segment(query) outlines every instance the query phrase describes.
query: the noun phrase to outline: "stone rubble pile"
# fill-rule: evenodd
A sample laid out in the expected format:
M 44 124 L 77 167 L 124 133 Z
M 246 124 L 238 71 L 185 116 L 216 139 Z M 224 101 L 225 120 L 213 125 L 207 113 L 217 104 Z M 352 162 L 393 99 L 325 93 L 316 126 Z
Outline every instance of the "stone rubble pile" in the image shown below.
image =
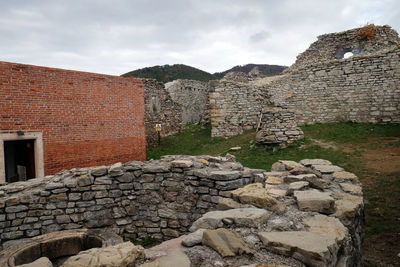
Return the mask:
M 205 229 L 226 229 L 240 236 L 243 241 L 252 240 L 244 243 L 244 249 L 233 258 L 226 258 L 222 252 L 212 260 L 224 262 L 225 266 L 240 266 L 233 263 L 243 261 L 243 265 L 264 261 L 258 251 L 263 250 L 295 259 L 297 263 L 285 263 L 289 266 L 355 266 L 361 266 L 361 256 L 363 213 L 363 202 L 361 186 L 356 176 L 325 160 L 315 159 L 313 160 L 303 160 L 298 163 L 291 161 L 279 161 L 272 166 L 271 172 L 265 172 L 256 179 L 259 183 L 250 184 L 231 192 L 231 198 L 238 203 L 228 210 L 208 212 L 195 222 L 190 229 L 193 233 L 188 235 L 181 244 L 191 248 L 186 248 L 188 255 L 201 255 L 203 261 L 208 262 L 197 266 L 212 266 L 205 253 L 198 246 L 207 246 L 216 250 L 217 245 L 210 246 L 204 239 Z M 244 261 L 241 254 L 244 250 L 248 254 L 247 245 L 253 253 L 255 259 Z M 285 264 L 277 258 L 270 257 L 268 263 Z M 229 247 L 229 242 L 225 238 L 219 246 Z M 236 208 L 243 204 L 251 205 L 255 208 Z M 250 218 L 253 223 L 247 223 Z

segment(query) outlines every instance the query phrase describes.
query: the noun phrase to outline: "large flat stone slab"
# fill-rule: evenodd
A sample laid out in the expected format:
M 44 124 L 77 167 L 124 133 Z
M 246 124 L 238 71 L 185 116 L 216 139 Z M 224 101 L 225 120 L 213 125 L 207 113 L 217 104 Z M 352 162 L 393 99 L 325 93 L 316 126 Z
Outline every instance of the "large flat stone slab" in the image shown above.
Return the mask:
M 167 251 L 165 256 L 160 257 L 150 262 L 145 263 L 141 265 L 138 266 L 141 267 L 190 267 L 191 265 L 190 259 L 187 256 L 182 250 L 178 248 L 177 248 L 172 249 Z
M 269 194 L 267 189 L 260 183 L 253 183 L 255 184 L 250 184 L 242 188 L 237 189 L 231 192 L 232 198 L 244 204 L 249 204 L 257 207 L 262 208 L 276 212 L 282 213 L 286 208 L 280 203 L 274 197 Z
M 225 210 L 239 208 L 245 208 L 246 205 L 239 203 L 230 198 L 224 198 L 220 197 L 218 201 L 217 208 L 219 210 Z
M 252 254 L 251 250 L 238 234 L 235 233 L 224 228 L 220 228 L 215 230 L 205 230 L 203 234 L 202 240 L 202 244 L 208 246 L 212 248 L 216 251 L 223 257 L 233 256 L 245 254 Z
M 332 163 L 330 161 L 322 159 L 304 159 L 299 162 L 299 163 L 303 165 L 309 167 L 307 166 L 318 165 L 332 165 Z
M 339 248 L 334 237 L 329 235 L 322 235 L 315 233 L 303 231 L 291 231 L 287 232 L 260 232 L 258 235 L 266 248 L 276 253 L 295 258 L 299 260 L 308 266 L 336 266 L 337 258 L 336 256 L 338 252 Z
M 284 182 L 283 178 L 272 176 L 268 176 L 265 182 L 268 184 L 275 185 L 282 184 Z
M 238 209 L 233 209 L 222 211 L 213 211 L 205 213 L 203 216 L 194 222 L 190 229 L 191 233 L 201 228 L 206 229 L 214 229 L 224 226 L 223 219 L 231 219 L 236 226 L 256 227 L 262 224 L 267 222 L 270 215 L 270 212 L 264 209 L 254 208 L 240 208 Z
M 307 187 L 309 184 L 309 182 L 305 181 L 301 181 L 297 182 L 293 182 L 289 184 L 289 190 L 291 191 L 300 190 Z
M 315 216 L 304 219 L 303 222 L 307 229 L 311 232 L 316 233 L 322 235 L 329 235 L 334 237 L 339 244 L 341 244 L 348 233 L 347 228 L 341 223 L 339 219 L 322 215 L 315 215 Z
M 355 182 L 359 182 L 358 178 L 355 174 L 345 171 L 337 171 L 333 173 L 332 176 L 333 179 L 338 182 L 345 182 L 350 181 Z
M 335 206 L 336 210 L 334 214 L 331 215 L 335 217 L 336 217 L 340 219 L 345 219 L 349 221 L 347 222 L 352 222 L 352 221 L 356 216 L 361 208 L 363 204 L 363 199 L 362 197 L 344 193 L 345 194 L 337 194 L 337 196 L 342 198 L 335 202 Z
M 194 163 L 190 160 L 175 160 L 171 162 L 171 166 L 177 168 L 188 168 L 192 166 L 193 164 Z
M 285 169 L 289 171 L 296 168 L 300 168 L 304 167 L 303 165 L 298 163 L 294 161 L 284 160 L 279 160 L 279 163 L 283 164 L 285 167 Z
M 311 165 L 313 166 L 311 167 L 322 174 L 330 174 L 336 172 L 343 171 L 343 168 L 339 167 L 340 166 L 330 165 Z
M 289 175 L 284 178 L 284 181 L 287 183 L 298 182 L 303 181 L 307 181 L 307 179 L 311 179 L 316 178 L 318 177 L 314 174 L 300 174 L 298 175 Z
M 241 172 L 239 171 L 231 171 L 217 170 L 219 171 L 214 171 L 210 172 L 210 178 L 219 181 L 228 181 L 235 180 L 241 177 Z
M 294 191 L 294 197 L 296 198 L 299 209 L 303 211 L 313 211 L 322 213 L 327 214 L 332 214 L 335 210 L 335 204 L 334 200 L 329 193 L 324 192 L 320 192 L 316 190 L 306 190 L 304 191 Z
M 343 191 L 347 192 L 351 194 L 358 195 L 362 195 L 362 190 L 361 186 L 353 184 L 347 183 L 340 183 L 340 185 L 343 190 Z
M 82 251 L 76 255 L 69 258 L 60 266 L 62 267 L 94 267 L 113 266 L 117 267 L 134 266 L 144 260 L 144 255 L 143 248 L 136 246 L 130 242 L 125 242 L 114 246 L 110 246 L 101 248 L 93 248 L 88 250 Z
M 168 255 L 168 251 L 175 249 L 183 249 L 182 245 L 181 244 L 186 235 L 182 235 L 182 236 L 162 242 L 162 243 L 152 247 L 144 250 L 145 256 L 147 260 L 154 260 L 160 257 Z

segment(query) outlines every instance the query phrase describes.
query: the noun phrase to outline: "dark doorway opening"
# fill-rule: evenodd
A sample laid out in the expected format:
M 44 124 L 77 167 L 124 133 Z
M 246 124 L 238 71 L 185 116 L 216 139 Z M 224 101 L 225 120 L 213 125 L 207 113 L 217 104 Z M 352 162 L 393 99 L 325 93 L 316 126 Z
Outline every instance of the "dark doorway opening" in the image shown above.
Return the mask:
M 35 178 L 35 169 L 34 148 L 34 144 L 35 140 L 14 140 L 12 141 L 4 141 L 5 170 L 6 176 L 6 182 L 11 182 L 24 181 L 30 179 Z

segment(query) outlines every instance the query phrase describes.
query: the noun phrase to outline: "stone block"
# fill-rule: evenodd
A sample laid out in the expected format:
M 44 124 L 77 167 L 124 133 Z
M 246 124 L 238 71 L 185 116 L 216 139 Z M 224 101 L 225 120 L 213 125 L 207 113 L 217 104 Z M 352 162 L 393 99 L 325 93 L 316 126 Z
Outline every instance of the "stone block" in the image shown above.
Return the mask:
M 99 166 L 95 167 L 92 167 L 90 170 L 91 175 L 95 177 L 102 176 L 106 175 L 108 171 L 108 168 L 105 166 Z
M 335 210 L 335 200 L 331 197 L 329 193 L 320 192 L 316 190 L 307 190 L 305 191 L 294 191 L 294 197 L 296 198 L 299 209 L 303 211 L 313 211 L 328 214 L 332 214 Z
M 245 184 L 243 179 L 236 179 L 238 180 L 226 181 L 217 181 L 215 182 L 216 186 L 216 189 L 223 191 L 226 191 L 239 188 L 243 186 Z
M 285 207 L 277 201 L 274 197 L 269 194 L 267 189 L 265 189 L 263 185 L 259 183 L 254 183 L 256 184 L 251 184 L 244 187 L 231 192 L 233 199 L 238 201 L 243 204 L 249 204 L 257 207 L 262 208 L 280 213 L 285 211 Z
M 214 229 L 224 226 L 223 219 L 228 219 L 232 220 L 234 224 L 238 226 L 255 227 L 259 226 L 267 221 L 271 213 L 263 209 L 253 208 L 241 208 L 237 209 L 231 209 L 223 211 L 213 211 L 205 213 L 204 215 L 193 223 L 190 229 L 191 233 L 201 228 L 206 229 Z
M 100 248 L 94 248 L 87 250 L 79 252 L 77 255 L 69 257 L 63 264 L 62 267 L 67 267 L 88 266 L 92 267 L 99 266 L 114 266 L 118 267 L 129 266 L 136 266 L 144 261 L 144 252 L 142 247 L 136 246 L 130 242 L 126 242 L 117 245 L 104 247 Z M 94 263 L 98 263 L 100 265 L 94 265 Z
M 247 245 L 238 234 L 235 233 L 224 228 L 220 228 L 215 230 L 204 230 L 202 237 L 202 244 L 208 246 L 212 248 L 216 251 L 223 257 L 233 256 L 245 254 L 254 254 Z
M 190 168 L 193 164 L 194 163 L 190 160 L 175 160 L 171 162 L 172 167 L 177 168 Z
M 297 259 L 309 266 L 335 266 L 337 261 L 337 255 L 339 248 L 338 244 L 336 242 L 335 237 L 328 235 L 321 235 L 316 233 L 301 231 L 295 232 L 290 231 L 286 232 L 260 232 L 258 235 L 265 247 L 267 247 L 277 253 Z
M 239 171 L 211 171 L 210 174 L 209 178 L 210 178 L 217 181 L 230 181 L 238 179 L 240 176 L 241 178 L 241 172 Z

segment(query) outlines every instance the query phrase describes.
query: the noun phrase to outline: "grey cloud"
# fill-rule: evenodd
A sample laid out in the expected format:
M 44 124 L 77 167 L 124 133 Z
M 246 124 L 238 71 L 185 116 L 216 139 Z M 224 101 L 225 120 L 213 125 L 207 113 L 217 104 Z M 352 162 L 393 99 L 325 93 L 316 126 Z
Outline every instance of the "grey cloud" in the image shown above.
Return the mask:
M 321 34 L 357 27 L 369 21 L 379 24 L 389 24 L 399 31 L 400 26 L 400 2 L 394 0 L 378 1 L 374 0 L 332 1 L 305 0 L 301 1 L 293 0 L 272 1 L 254 0 L 243 1 L 239 0 L 169 0 L 113 0 L 74 0 L 64 1 L 44 0 L 0 1 L 0 60 L 68 68 L 119 75 L 132 69 L 155 65 L 181 63 L 198 67 L 211 72 L 224 70 L 236 65 L 252 62 L 290 65 L 294 62 L 296 55 L 305 49 Z
M 269 33 L 265 31 L 260 31 L 262 32 L 259 32 L 250 36 L 250 41 L 254 43 L 257 43 L 265 40 L 269 38 L 270 34 Z

